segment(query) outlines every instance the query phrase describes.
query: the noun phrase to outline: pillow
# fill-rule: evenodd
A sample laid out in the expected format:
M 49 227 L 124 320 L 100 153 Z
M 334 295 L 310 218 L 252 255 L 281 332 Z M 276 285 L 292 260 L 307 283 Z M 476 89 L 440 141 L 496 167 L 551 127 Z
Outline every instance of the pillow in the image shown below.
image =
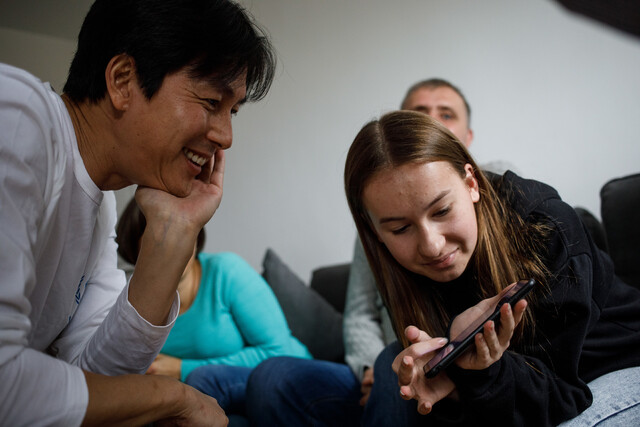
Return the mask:
M 321 267 L 313 271 L 310 283 L 310 287 L 320 295 L 336 309 L 340 313 L 344 313 L 347 286 L 349 278 L 351 263 L 339 264 Z
M 309 287 L 286 265 L 281 260 L 272 249 L 267 249 L 263 262 L 263 276 L 272 289 L 278 300 L 293 335 L 306 346 L 314 358 L 336 362 L 344 362 L 344 348 L 342 332 L 342 314 L 337 311 L 315 291 Z

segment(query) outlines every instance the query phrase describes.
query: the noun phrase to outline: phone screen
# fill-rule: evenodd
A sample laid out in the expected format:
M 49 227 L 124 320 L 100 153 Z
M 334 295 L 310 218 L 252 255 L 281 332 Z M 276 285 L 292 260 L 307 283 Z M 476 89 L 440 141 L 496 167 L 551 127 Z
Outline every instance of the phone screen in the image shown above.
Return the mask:
M 474 338 L 482 329 L 486 322 L 499 320 L 500 312 L 500 307 L 507 303 L 514 305 L 530 291 L 532 290 L 535 283 L 534 279 L 520 280 L 512 287 L 507 292 L 498 302 L 497 304 L 486 311 L 476 319 L 454 338 L 450 340 L 449 344 L 439 351 L 423 368 L 427 378 L 435 377 L 442 369 L 444 369 L 460 355 L 474 342 Z

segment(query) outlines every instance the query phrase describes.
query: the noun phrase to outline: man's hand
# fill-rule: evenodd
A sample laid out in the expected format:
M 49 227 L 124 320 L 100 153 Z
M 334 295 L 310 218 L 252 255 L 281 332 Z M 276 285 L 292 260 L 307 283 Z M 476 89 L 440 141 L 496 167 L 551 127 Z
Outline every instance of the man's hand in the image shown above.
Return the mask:
M 89 402 L 82 425 L 146 425 L 152 422 L 154 426 L 210 426 L 223 427 L 228 425 L 228 420 L 224 412 L 215 399 L 183 383 L 167 376 L 145 375 L 132 375 L 110 376 L 94 374 L 84 371 L 89 393 Z
M 186 392 L 186 404 L 183 410 L 176 416 L 162 420 L 158 422 L 154 422 L 154 426 L 191 426 L 224 427 L 228 425 L 228 419 L 225 413 L 214 398 L 202 393 L 191 387 L 185 385 Z
M 197 179 L 193 181 L 191 192 L 187 197 L 177 197 L 163 191 L 145 187 L 139 187 L 135 196 L 137 202 L 145 217 L 148 227 L 161 226 L 163 230 L 169 227 L 184 227 L 197 235 L 211 218 L 219 206 L 222 199 L 225 163 L 225 155 L 223 150 L 217 150 L 211 162 L 204 165 L 207 173 L 203 172 Z
M 424 415 L 429 413 L 435 403 L 451 394 L 456 389 L 453 383 L 443 372 L 432 379 L 427 379 L 424 374 L 423 367 L 447 341 L 445 338 L 432 338 L 427 334 L 414 326 L 410 326 L 405 329 L 405 335 L 411 344 L 396 357 L 391 368 L 397 373 L 401 397 L 406 400 L 414 399 L 418 401 L 418 412 Z
M 143 187 L 137 189 L 135 198 L 146 219 L 146 227 L 140 242 L 139 255 L 129 287 L 129 301 L 143 318 L 155 325 L 163 325 L 167 320 L 179 281 L 189 260 L 192 256 L 198 235 L 218 207 L 221 201 L 225 162 L 224 151 L 217 150 L 211 165 L 205 164 L 211 171 L 206 182 L 194 179 L 190 195 L 183 197 L 177 197 L 160 190 Z
M 171 377 L 180 380 L 181 378 L 181 364 L 182 360 L 174 357 L 162 354 L 159 354 L 149 368 L 145 374 L 152 375 L 163 375 Z

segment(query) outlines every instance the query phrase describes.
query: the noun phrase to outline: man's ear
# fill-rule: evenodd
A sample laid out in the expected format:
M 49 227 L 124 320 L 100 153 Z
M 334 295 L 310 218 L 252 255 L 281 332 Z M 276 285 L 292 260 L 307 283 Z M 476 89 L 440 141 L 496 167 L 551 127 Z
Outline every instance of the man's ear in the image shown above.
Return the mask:
M 471 164 L 467 163 L 464 168 L 466 173 L 464 180 L 468 187 L 470 192 L 471 200 L 475 203 L 480 200 L 480 195 L 478 183 L 477 179 L 475 176 L 475 172 Z
M 108 95 L 115 109 L 119 111 L 124 111 L 128 109 L 137 81 L 135 62 L 131 56 L 124 54 L 120 54 L 113 57 L 109 62 L 105 71 L 106 86 Z
M 469 149 L 473 141 L 474 134 L 472 130 L 468 128 L 467 132 L 467 136 L 465 144 L 466 148 Z

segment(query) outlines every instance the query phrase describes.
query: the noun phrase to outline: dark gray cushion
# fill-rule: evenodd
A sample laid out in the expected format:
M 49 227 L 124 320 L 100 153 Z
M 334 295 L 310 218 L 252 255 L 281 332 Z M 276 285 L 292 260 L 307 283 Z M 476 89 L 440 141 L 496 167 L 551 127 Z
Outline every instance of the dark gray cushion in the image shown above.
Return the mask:
M 344 347 L 342 333 L 342 314 L 337 311 L 315 291 L 306 285 L 276 254 L 272 249 L 267 249 L 263 262 L 263 276 L 274 292 L 280 304 L 293 335 L 301 341 L 316 359 L 340 362 L 344 361 Z
M 344 312 L 346 293 L 350 270 L 351 263 L 342 263 L 318 268 L 312 272 L 310 287 L 316 291 L 340 313 Z

